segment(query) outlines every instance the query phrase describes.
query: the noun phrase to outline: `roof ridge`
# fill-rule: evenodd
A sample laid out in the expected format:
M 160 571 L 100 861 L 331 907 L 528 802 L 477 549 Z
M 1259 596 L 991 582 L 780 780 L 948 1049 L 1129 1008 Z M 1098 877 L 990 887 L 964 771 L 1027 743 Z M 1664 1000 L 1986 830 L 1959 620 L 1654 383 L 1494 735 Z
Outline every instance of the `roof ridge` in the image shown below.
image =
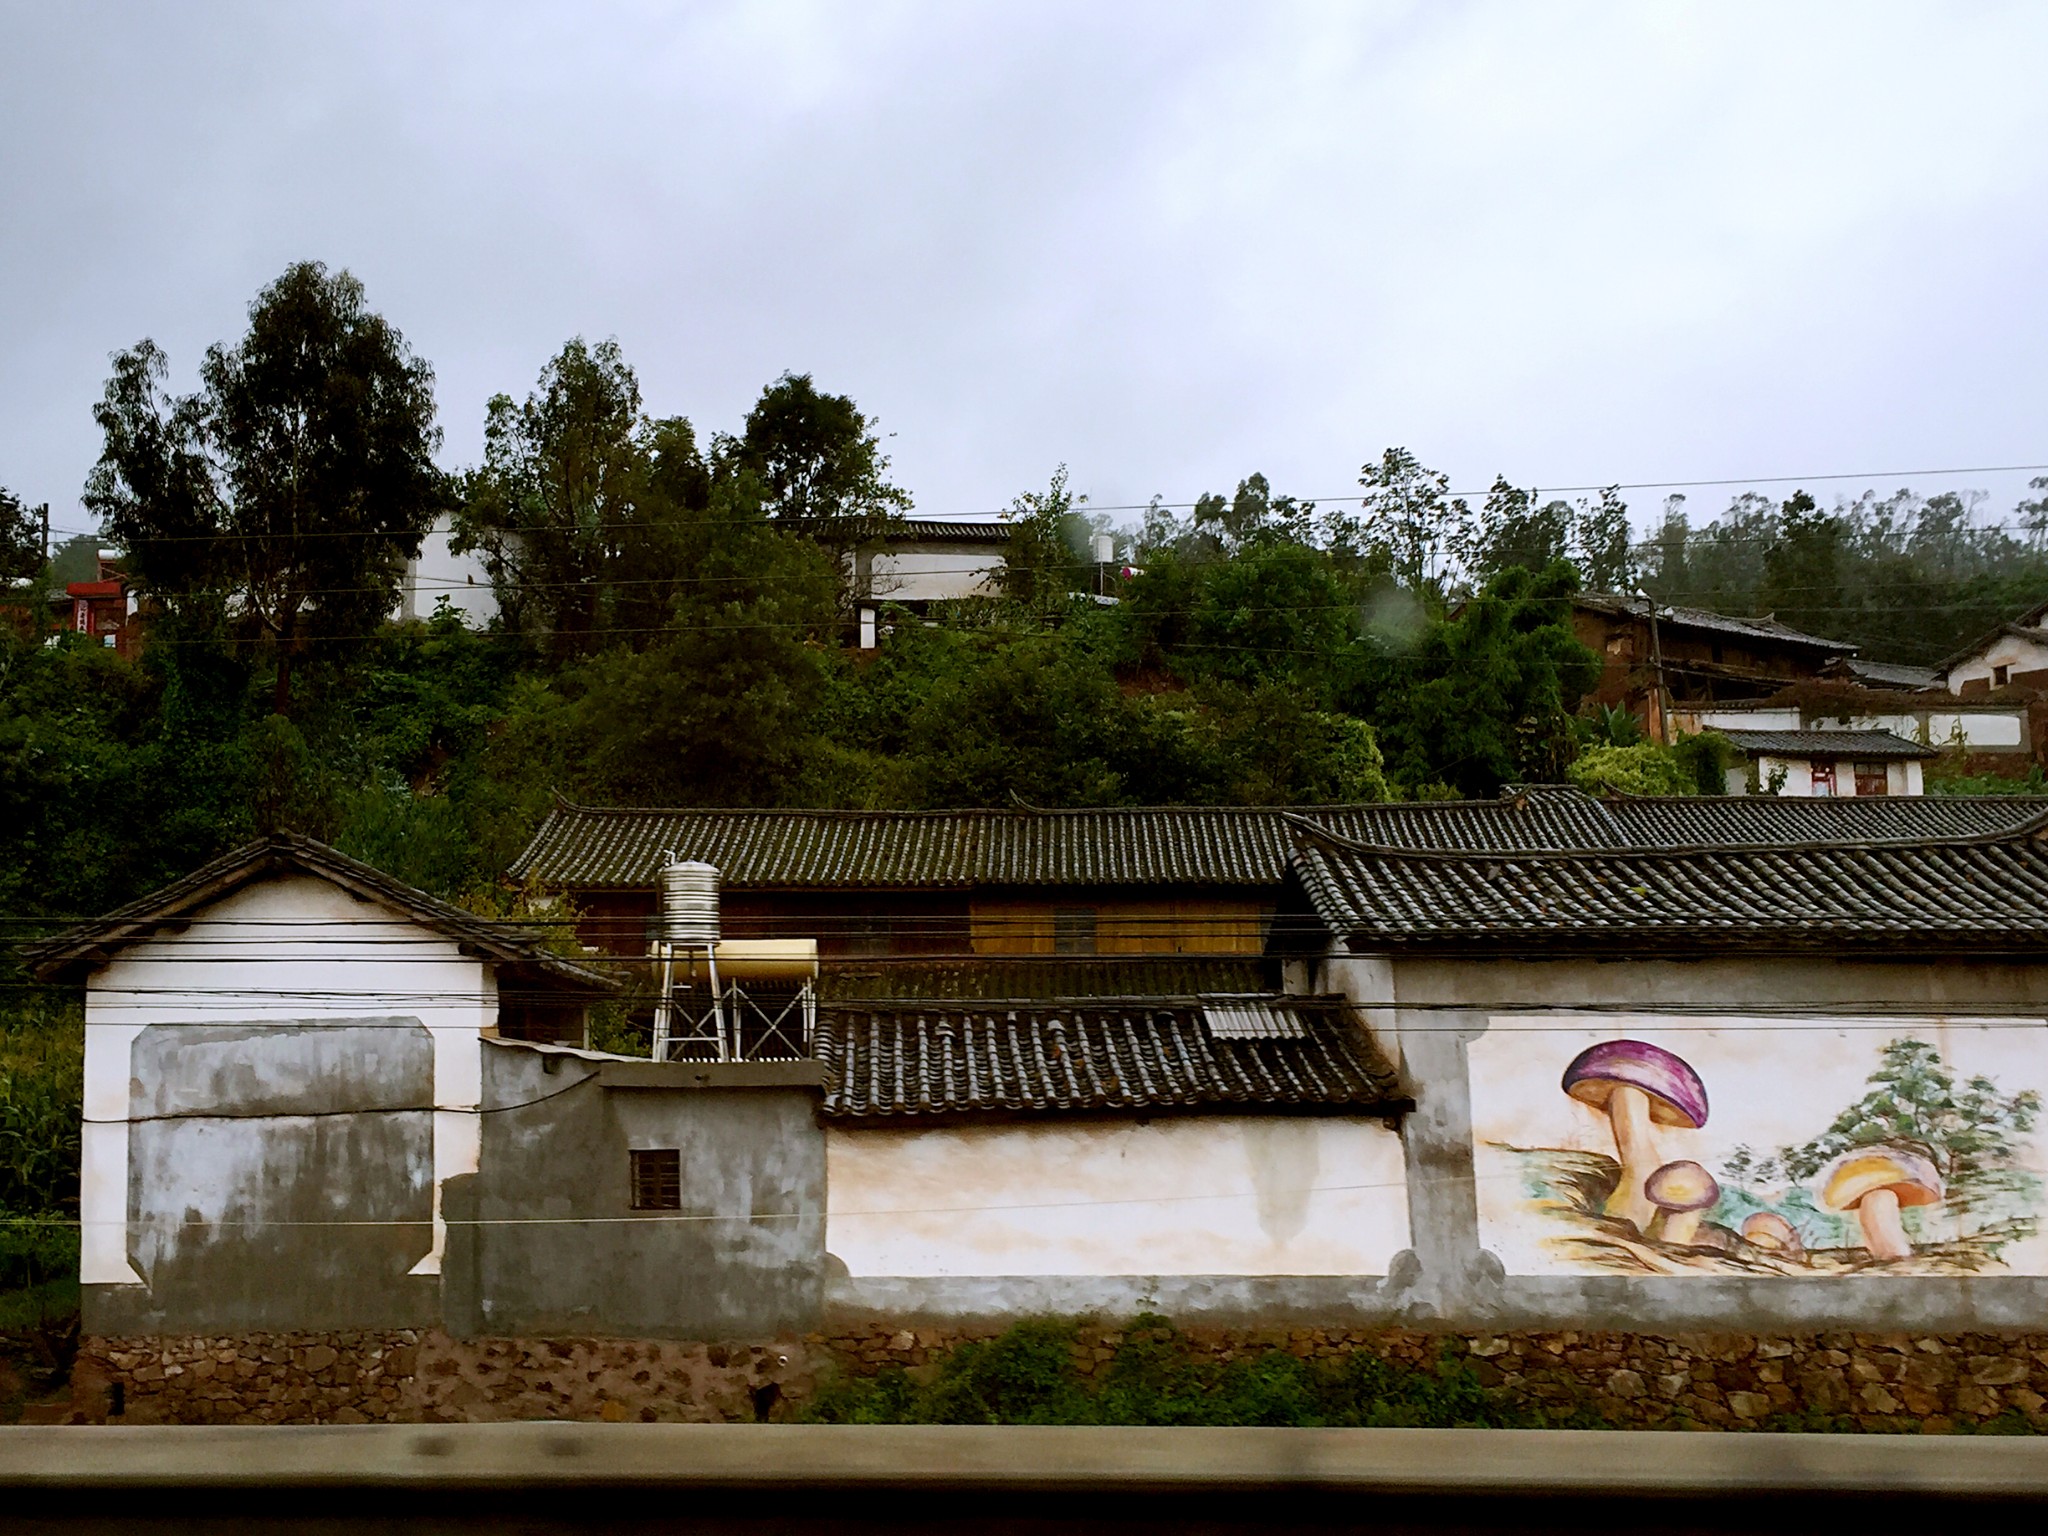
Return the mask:
M 1361 842 L 1301 818 L 1296 843 L 1297 851 L 1304 841 L 1318 842 L 1339 850 L 1388 858 L 1440 863 L 1561 862 L 1627 858 L 1682 859 L 1708 855 L 1743 857 L 1788 853 L 1883 851 L 2019 845 L 2048 830 L 2048 802 L 2028 819 L 1993 831 L 1942 835 L 1884 838 L 1859 837 L 1806 839 L 1767 843 L 1669 844 L 1660 845 L 1628 844 L 1613 847 L 1512 850 L 1410 848 Z
M 96 918 L 84 920 L 52 936 L 21 947 L 20 957 L 38 975 L 45 967 L 60 966 L 109 944 L 123 945 L 187 909 L 185 904 L 225 899 L 263 875 L 266 862 L 280 857 L 301 871 L 323 878 L 360 899 L 380 901 L 426 924 L 496 951 L 493 958 L 513 963 L 531 963 L 583 981 L 610 988 L 611 981 L 589 967 L 541 948 L 538 938 L 510 920 L 484 916 L 430 894 L 318 840 L 291 832 L 273 832 L 233 848 L 184 876 Z M 248 878 L 220 887 L 245 871 Z
M 1090 815 L 1216 813 L 1285 817 L 1311 813 L 1392 810 L 1438 810 L 1480 807 L 1495 809 L 1514 808 L 1518 801 L 1533 795 L 1598 804 L 1599 798 L 1573 784 L 1520 784 L 1496 797 L 1443 800 L 1326 801 L 1291 805 L 1232 803 L 1171 803 L 1053 807 L 1036 806 L 1013 794 L 1014 804 L 1007 806 L 963 806 L 914 809 L 829 807 L 723 806 L 633 806 L 584 804 L 554 792 L 560 810 L 596 816 L 795 816 L 845 818 L 986 817 L 990 818 L 1063 817 Z

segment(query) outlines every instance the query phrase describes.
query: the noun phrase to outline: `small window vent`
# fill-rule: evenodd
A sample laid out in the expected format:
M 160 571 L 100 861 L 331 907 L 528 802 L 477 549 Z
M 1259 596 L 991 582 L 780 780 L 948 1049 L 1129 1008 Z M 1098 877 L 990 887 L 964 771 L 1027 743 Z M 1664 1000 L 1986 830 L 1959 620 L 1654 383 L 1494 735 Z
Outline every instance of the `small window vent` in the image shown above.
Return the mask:
M 680 1152 L 674 1149 L 631 1151 L 631 1205 L 634 1210 L 679 1210 L 681 1206 L 680 1173 Z

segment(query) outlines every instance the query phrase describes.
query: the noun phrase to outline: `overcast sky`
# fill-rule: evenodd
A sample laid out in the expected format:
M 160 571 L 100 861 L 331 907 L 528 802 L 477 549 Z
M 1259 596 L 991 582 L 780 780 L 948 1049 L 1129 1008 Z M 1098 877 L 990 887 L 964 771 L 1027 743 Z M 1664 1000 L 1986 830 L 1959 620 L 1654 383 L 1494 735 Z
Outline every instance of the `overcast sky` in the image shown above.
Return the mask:
M 2048 4 L 1547 4 L 655 4 L 87 4 L 0 0 L 0 482 L 76 528 L 110 351 L 153 336 L 186 388 L 206 344 L 239 335 L 255 290 L 300 257 L 349 268 L 435 370 L 448 465 L 476 459 L 487 396 L 524 390 L 566 337 L 617 335 L 654 411 L 729 430 L 775 374 L 803 370 L 878 416 L 919 515 L 993 511 L 1064 463 L 1097 506 L 1190 498 L 1262 469 L 1280 490 L 1335 500 L 1392 443 L 1481 491 L 1497 472 L 1537 487 L 2032 464 L 2048 459 Z M 2028 476 L 1975 474 L 1913 483 L 1983 485 L 2008 510 Z M 1630 495 L 1645 518 L 1663 493 Z

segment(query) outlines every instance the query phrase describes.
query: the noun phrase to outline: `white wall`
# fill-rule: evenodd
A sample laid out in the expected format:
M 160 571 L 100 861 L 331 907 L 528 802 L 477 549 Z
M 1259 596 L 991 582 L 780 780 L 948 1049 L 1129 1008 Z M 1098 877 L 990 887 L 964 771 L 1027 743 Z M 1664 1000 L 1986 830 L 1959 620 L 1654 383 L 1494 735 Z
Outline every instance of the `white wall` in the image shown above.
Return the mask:
M 1828 729 L 1888 730 L 1908 740 L 1923 740 L 1938 748 L 1960 738 L 1965 745 L 1975 750 L 2024 749 L 2026 745 L 2025 708 L 1993 708 L 1982 710 L 1919 710 L 1886 714 L 1826 715 L 1816 712 L 1803 715 L 1796 709 L 1742 710 L 1703 706 L 1673 709 L 1674 725 L 1685 731 L 1743 729 L 1766 730 Z
M 876 553 L 871 562 L 870 591 L 877 600 L 906 602 L 945 600 L 992 594 L 998 590 L 998 579 L 1005 563 L 1002 555 L 969 550 L 941 552 L 908 551 Z
M 442 1181 L 477 1169 L 481 1086 L 479 1034 L 498 1020 L 493 968 L 393 911 L 357 900 L 325 881 L 304 875 L 254 884 L 195 914 L 188 928 L 127 946 L 87 983 L 81 1212 L 81 1280 L 89 1284 L 141 1283 L 126 1257 L 131 1044 L 146 1025 L 171 1023 L 225 1024 L 254 1021 L 409 1015 L 432 1030 L 435 1046 L 435 1216 L 433 1249 L 415 1272 L 437 1274 L 446 1238 L 439 1205 Z
M 827 1247 L 856 1276 L 1201 1275 L 1382 1275 L 1410 1239 L 1401 1138 L 1380 1121 L 1329 1117 L 1203 1116 L 1180 1118 L 897 1130 L 827 1129 Z
M 474 553 L 456 555 L 450 547 L 451 523 L 444 516 L 424 535 L 419 556 L 408 564 L 401 591 L 396 619 L 426 619 L 432 616 L 439 600 L 445 596 L 471 627 L 484 627 L 498 613 L 494 591 L 479 559 Z
M 1710 705 L 1676 705 L 1672 710 L 1673 723 L 1678 729 L 1690 732 L 1733 729 L 1764 730 L 1796 730 L 1803 728 L 1800 712 L 1795 708 L 1753 710 L 1718 709 Z
M 1957 691 L 1967 682 L 1981 681 L 1989 683 L 1997 666 L 2009 666 L 2013 674 L 2048 669 L 2048 632 L 2037 640 L 2010 634 L 2001 634 L 1981 651 L 1958 664 L 1946 675 L 1949 691 Z

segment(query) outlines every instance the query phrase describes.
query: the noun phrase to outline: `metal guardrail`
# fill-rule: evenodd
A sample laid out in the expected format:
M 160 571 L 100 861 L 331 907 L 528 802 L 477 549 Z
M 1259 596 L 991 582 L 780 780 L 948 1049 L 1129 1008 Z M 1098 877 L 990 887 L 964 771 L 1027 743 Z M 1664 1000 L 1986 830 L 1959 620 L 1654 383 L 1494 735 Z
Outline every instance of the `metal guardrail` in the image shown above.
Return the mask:
M 1539 1495 L 1699 1501 L 1797 1498 L 2048 1499 L 2048 1438 L 2011 1438 L 1578 1431 L 899 1427 L 518 1423 L 355 1427 L 19 1427 L 0 1429 L 0 1490 L 270 1489 L 279 1487 L 497 1489 L 612 1487 L 795 1492 L 885 1488 L 1097 1493 L 1315 1491 L 1472 1499 Z

